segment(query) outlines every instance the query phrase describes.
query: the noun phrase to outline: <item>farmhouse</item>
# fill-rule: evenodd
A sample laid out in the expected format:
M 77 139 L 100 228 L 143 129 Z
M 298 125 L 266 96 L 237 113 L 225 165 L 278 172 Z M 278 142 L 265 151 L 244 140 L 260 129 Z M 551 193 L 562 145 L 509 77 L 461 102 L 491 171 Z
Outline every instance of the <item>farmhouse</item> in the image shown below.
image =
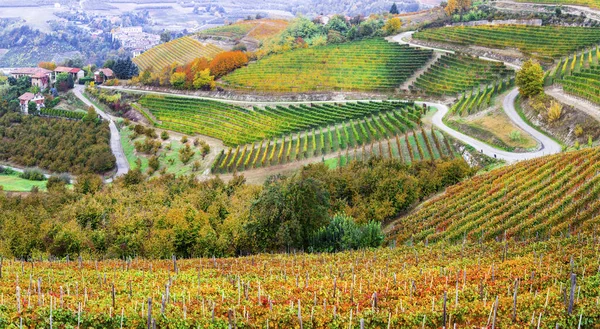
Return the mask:
M 98 83 L 102 83 L 108 80 L 115 78 L 114 73 L 111 69 L 107 68 L 103 68 L 98 70 L 94 73 L 95 82 Z
M 81 78 L 85 77 L 85 73 L 82 69 L 78 68 L 65 67 L 59 66 L 54 69 L 53 75 L 53 79 L 56 80 L 56 76 L 61 73 L 66 73 L 70 74 L 73 79 L 74 82 L 76 82 Z
M 32 85 L 38 87 L 43 90 L 48 88 L 52 82 L 52 71 L 42 68 L 34 67 L 36 68 L 19 68 L 11 71 L 11 76 L 17 79 L 23 76 L 29 76 L 31 79 Z
M 45 99 L 41 93 L 34 94 L 30 92 L 26 92 L 17 99 L 19 99 L 21 111 L 26 114 L 28 114 L 28 106 L 30 102 L 32 102 L 36 103 L 38 111 L 42 108 L 45 107 Z

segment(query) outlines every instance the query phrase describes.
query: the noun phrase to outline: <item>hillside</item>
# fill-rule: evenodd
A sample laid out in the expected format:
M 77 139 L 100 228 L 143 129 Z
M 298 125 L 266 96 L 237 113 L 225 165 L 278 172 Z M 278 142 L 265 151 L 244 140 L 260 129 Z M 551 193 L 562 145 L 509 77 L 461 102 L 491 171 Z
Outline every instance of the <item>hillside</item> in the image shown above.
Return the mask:
M 391 237 L 400 243 L 409 242 L 439 241 L 456 242 L 463 240 L 470 242 L 491 241 L 505 239 L 523 240 L 540 239 L 589 233 L 595 230 L 600 212 L 600 148 L 596 147 L 527 161 L 499 169 L 464 182 L 448 189 L 444 194 L 425 203 L 418 210 L 399 219 L 390 226 Z
M 202 38 L 213 38 L 219 40 L 223 38 L 233 41 L 239 41 L 246 37 L 255 40 L 261 41 L 274 36 L 284 30 L 289 25 L 289 21 L 285 20 L 265 19 L 260 19 L 258 20 L 246 20 L 232 24 L 222 26 L 200 31 L 197 35 Z
M 428 50 L 423 50 L 388 42 L 382 39 L 368 39 L 368 40 L 301 49 L 269 56 L 234 72 L 222 79 L 224 85 L 244 90 L 282 92 L 331 91 L 391 91 L 398 87 L 419 68 L 423 66 L 432 56 L 432 52 Z
M 154 47 L 134 58 L 133 61 L 140 69 L 140 71 L 147 70 L 151 70 L 158 71 L 175 63 L 182 65 L 200 57 L 204 57 L 208 59 L 212 59 L 217 54 L 224 51 L 218 47 L 208 43 L 203 43 L 191 37 L 183 37 Z

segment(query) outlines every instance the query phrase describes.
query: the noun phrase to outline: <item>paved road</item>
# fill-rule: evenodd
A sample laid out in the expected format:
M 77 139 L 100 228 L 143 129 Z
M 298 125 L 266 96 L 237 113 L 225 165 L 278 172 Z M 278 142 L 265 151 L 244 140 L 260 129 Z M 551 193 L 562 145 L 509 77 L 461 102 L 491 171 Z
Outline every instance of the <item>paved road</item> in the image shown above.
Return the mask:
M 126 174 L 129 170 L 129 164 L 126 158 L 121 144 L 120 137 L 118 130 L 111 116 L 107 114 L 90 102 L 87 98 L 83 96 L 82 92 L 85 87 L 80 85 L 76 85 L 73 91 L 76 96 L 88 106 L 93 106 L 99 115 L 105 120 L 109 121 L 109 125 L 111 134 L 110 143 L 111 149 L 116 159 L 117 171 L 115 175 L 117 177 Z

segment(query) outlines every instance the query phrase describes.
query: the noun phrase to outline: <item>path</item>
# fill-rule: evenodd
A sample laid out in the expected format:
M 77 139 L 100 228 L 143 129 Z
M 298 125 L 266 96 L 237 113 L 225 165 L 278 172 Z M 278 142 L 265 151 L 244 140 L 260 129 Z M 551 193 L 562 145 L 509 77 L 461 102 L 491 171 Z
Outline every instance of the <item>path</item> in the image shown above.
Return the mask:
M 562 7 L 563 12 L 567 12 L 575 15 L 579 14 L 574 11 L 579 11 L 579 13 L 585 13 L 587 18 L 589 18 L 598 21 L 600 20 L 600 11 L 596 10 L 592 8 L 578 5 L 568 4 L 544 3 L 537 3 L 521 2 L 506 0 L 496 0 L 498 1 L 491 2 L 492 6 L 498 9 L 504 10 L 517 11 L 523 11 L 523 7 L 528 6 L 534 7 L 538 7 L 544 9 L 550 6 L 557 7 Z M 510 7 L 498 6 L 503 4 L 507 5 Z
M 600 122 L 600 107 L 584 99 L 565 93 L 561 86 L 553 86 L 545 89 L 546 94 L 550 95 L 558 100 L 562 103 L 572 106 L 578 110 L 587 114 L 594 118 L 596 120 Z
M 82 93 L 85 87 L 80 85 L 76 85 L 73 92 L 78 98 L 88 106 L 93 106 L 97 112 L 103 119 L 108 121 L 111 134 L 110 140 L 110 144 L 112 152 L 116 159 L 117 171 L 115 177 L 121 176 L 125 174 L 129 171 L 129 164 L 126 158 L 121 144 L 119 132 L 111 116 L 107 114 L 100 109 L 87 99 Z
M 439 52 L 434 52 L 432 58 L 422 67 L 413 73 L 399 88 L 399 90 L 403 90 L 405 91 L 409 90 L 409 86 L 410 86 L 415 83 L 417 79 L 436 63 L 442 56 L 443 55 Z

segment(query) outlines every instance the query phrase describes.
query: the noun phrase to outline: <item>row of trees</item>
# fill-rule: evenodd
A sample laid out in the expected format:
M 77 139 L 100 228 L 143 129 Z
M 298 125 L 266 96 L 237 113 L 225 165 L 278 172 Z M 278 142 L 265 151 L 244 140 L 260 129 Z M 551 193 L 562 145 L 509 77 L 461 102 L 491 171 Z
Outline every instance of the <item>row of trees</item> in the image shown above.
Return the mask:
M 184 65 L 174 63 L 157 71 L 153 69 L 148 69 L 141 72 L 139 76 L 135 77 L 132 82 L 146 85 L 157 86 L 170 86 L 177 89 L 185 89 L 190 90 L 194 89 L 209 90 L 214 89 L 216 85 L 215 80 L 247 64 L 249 60 L 248 56 L 244 52 L 238 51 L 230 51 L 218 54 L 211 61 L 204 58 L 198 58 Z
M 228 184 L 217 178 L 199 183 L 193 177 L 165 175 L 149 180 L 138 170 L 134 170 L 110 185 L 103 186 L 101 179 L 94 175 L 78 175 L 73 191 L 67 189 L 54 179 L 49 193 L 34 193 L 24 198 L 0 194 L 0 254 L 26 258 L 44 254 L 59 256 L 83 254 L 111 257 L 136 256 L 159 258 L 169 258 L 173 253 L 179 257 L 234 255 L 250 253 L 299 249 L 321 251 L 329 251 L 378 246 L 383 240 L 380 223 L 413 206 L 416 202 L 471 174 L 473 170 L 461 159 L 418 163 L 408 167 L 397 160 L 372 160 L 367 163 L 352 163 L 347 167 L 334 171 L 328 170 L 324 164 L 310 165 L 293 177 L 274 177 L 262 186 L 246 184 L 243 176 L 236 176 Z

